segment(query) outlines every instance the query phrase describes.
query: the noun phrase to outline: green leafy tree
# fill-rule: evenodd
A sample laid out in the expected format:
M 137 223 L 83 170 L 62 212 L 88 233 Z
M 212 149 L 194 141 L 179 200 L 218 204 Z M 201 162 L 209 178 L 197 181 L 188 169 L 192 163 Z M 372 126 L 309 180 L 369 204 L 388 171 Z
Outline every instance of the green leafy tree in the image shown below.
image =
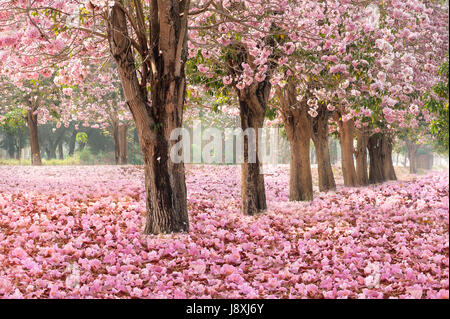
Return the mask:
M 434 145 L 435 151 L 448 155 L 449 149 L 449 108 L 448 110 L 449 102 L 449 64 L 448 59 L 442 65 L 439 70 L 439 74 L 441 79 L 433 88 L 433 92 L 426 97 L 427 101 L 425 105 L 427 110 L 431 112 L 434 117 L 431 123 L 430 130 L 434 140 Z

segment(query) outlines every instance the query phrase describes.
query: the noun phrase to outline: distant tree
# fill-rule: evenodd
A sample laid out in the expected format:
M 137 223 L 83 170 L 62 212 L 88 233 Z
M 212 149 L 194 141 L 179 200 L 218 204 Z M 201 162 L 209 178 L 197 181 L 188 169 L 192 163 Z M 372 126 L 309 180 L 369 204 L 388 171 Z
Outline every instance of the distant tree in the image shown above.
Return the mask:
M 425 106 L 431 113 L 434 117 L 431 121 L 430 131 L 434 139 L 434 147 L 437 152 L 447 154 L 449 153 L 449 107 L 449 67 L 448 56 L 446 61 L 443 63 L 439 70 L 439 74 L 442 79 L 433 87 L 433 91 L 427 96 L 427 101 Z

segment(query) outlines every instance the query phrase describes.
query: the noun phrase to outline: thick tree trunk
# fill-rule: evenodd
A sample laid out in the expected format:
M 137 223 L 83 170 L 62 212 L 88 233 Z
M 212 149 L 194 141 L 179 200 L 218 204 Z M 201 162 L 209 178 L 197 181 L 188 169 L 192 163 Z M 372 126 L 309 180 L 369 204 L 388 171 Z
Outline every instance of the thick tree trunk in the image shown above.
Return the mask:
M 409 170 L 410 174 L 416 174 L 417 172 L 417 160 L 416 156 L 419 145 L 413 142 L 407 141 L 406 142 L 406 146 L 408 153 L 409 166 Z
M 317 161 L 318 168 L 319 188 L 320 192 L 325 192 L 331 190 L 335 190 L 336 186 L 334 176 L 332 169 L 329 151 L 328 141 L 328 137 L 323 137 L 315 142 L 315 146 Z
M 127 139 L 128 125 L 126 124 L 120 124 L 119 127 L 118 132 L 119 152 L 119 165 L 124 165 L 128 164 L 128 143 Z
M 55 135 L 56 135 L 54 140 L 51 140 L 47 149 L 48 158 L 51 159 L 56 159 L 57 155 L 56 154 L 59 144 L 62 143 L 62 140 L 64 136 L 66 128 L 65 127 L 61 127 L 56 131 Z
M 241 165 L 241 212 L 246 215 L 254 215 L 265 210 L 267 208 L 265 192 L 264 177 L 261 171 L 261 162 L 259 156 L 259 134 L 258 129 L 263 127 L 265 111 L 267 100 L 265 96 L 263 85 L 256 93 L 258 95 L 245 94 L 248 92 L 239 92 L 239 99 L 241 123 L 241 127 L 244 132 L 248 129 L 252 129 L 254 133 L 254 141 L 250 141 L 251 135 L 244 134 L 243 142 L 244 146 L 243 155 L 243 161 Z
M 392 137 L 385 134 L 383 134 L 382 137 L 382 144 L 383 164 L 383 168 L 384 176 L 386 180 L 397 180 L 397 179 L 393 163 L 392 152 L 393 147 L 392 142 Z
M 126 18 L 125 14 L 117 4 L 112 7 L 108 21 L 108 37 L 112 54 L 118 65 L 119 75 L 127 102 L 135 122 L 144 161 L 147 214 L 147 219 L 144 233 L 149 234 L 154 234 L 189 231 L 184 163 L 174 163 L 170 157 L 170 150 L 178 141 L 170 140 L 170 135 L 173 129 L 182 127 L 182 116 L 185 92 L 185 78 L 184 67 L 187 55 L 187 45 L 186 38 L 187 22 L 183 17 L 187 15 L 184 6 L 187 1 L 159 1 L 151 0 L 150 5 L 151 41 L 151 51 L 141 53 L 149 57 L 146 62 L 150 67 L 151 73 L 143 76 L 143 80 L 150 79 L 151 93 L 151 103 L 148 98 L 148 93 L 145 82 L 142 86 L 137 77 L 135 63 L 128 34 Z
M 357 146 L 355 154 L 356 162 L 356 172 L 358 185 L 364 186 L 369 184 L 368 169 L 367 156 L 368 155 L 367 151 L 368 135 L 366 131 L 357 130 L 356 137 L 357 135 Z
M 291 149 L 290 168 L 289 201 L 311 201 L 313 198 L 313 194 L 312 179 L 310 158 L 309 154 L 310 144 L 310 138 L 304 139 L 299 134 L 290 140 Z
M 279 86 L 277 89 L 277 96 L 281 105 L 280 111 L 282 116 L 290 146 L 290 170 L 289 201 L 311 201 L 313 198 L 313 192 L 311 166 L 310 159 L 310 144 L 312 132 L 312 121 L 307 112 L 309 108 L 303 100 L 300 104 L 297 100 L 297 93 L 295 83 L 289 82 L 282 90 Z
M 344 180 L 344 185 L 350 187 L 358 186 L 357 178 L 356 173 L 353 156 L 354 154 L 354 148 L 353 144 L 354 134 L 354 124 L 353 120 L 349 120 L 345 122 L 339 120 L 338 123 L 340 129 L 339 132 L 339 138 L 341 149 L 342 172 Z
M 30 143 L 31 149 L 31 161 L 32 165 L 42 165 L 42 161 L 41 159 L 39 142 L 38 137 L 38 135 L 37 114 L 33 114 L 33 110 L 29 110 L 27 113 L 27 121 L 29 132 Z
M 382 148 L 382 138 L 381 134 L 377 133 L 369 137 L 367 146 L 369 151 L 370 162 L 369 177 L 369 183 L 372 184 L 381 183 L 387 180 L 386 179 L 384 174 Z
M 265 79 L 260 82 L 256 81 L 242 89 L 235 87 L 238 94 L 241 120 L 241 127 L 244 131 L 249 128 L 254 130 L 254 137 L 256 141 L 250 145 L 248 135 L 244 134 L 244 153 L 242 166 L 241 187 L 241 212 L 246 215 L 254 215 L 267 209 L 264 181 L 264 176 L 260 170 L 262 164 L 259 157 L 259 134 L 258 129 L 262 128 L 263 124 L 271 87 L 270 78 L 272 73 L 276 67 L 275 62 L 269 62 Z M 244 73 L 243 68 L 243 62 L 252 64 L 254 57 L 249 54 L 247 47 L 241 44 L 234 45 L 236 55 L 229 56 L 227 62 L 228 70 L 234 78 L 240 76 Z M 265 40 L 265 46 L 274 48 L 275 42 L 273 36 L 267 36 Z M 256 161 L 253 163 L 249 163 L 250 152 L 255 152 L 252 157 Z M 270 55 L 269 60 L 276 60 L 275 55 Z
M 378 133 L 373 135 L 369 138 L 368 145 L 370 160 L 370 165 L 369 182 L 372 184 L 376 183 L 380 183 L 389 180 L 396 180 L 396 176 L 392 160 L 392 138 L 382 133 Z
M 331 163 L 331 159 L 329 150 L 328 137 L 328 125 L 329 111 L 323 107 L 319 107 L 319 111 L 317 116 L 312 119 L 312 138 L 315 148 L 318 169 L 319 187 L 319 191 L 325 191 L 332 190 L 336 189 L 336 186 L 332 169 Z

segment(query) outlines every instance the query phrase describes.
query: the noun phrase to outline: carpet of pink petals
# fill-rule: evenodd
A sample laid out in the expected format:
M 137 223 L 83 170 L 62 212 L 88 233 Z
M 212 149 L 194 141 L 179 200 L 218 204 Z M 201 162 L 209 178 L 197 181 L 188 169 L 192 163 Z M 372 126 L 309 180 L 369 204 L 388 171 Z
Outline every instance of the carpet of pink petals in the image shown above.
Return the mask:
M 317 193 L 312 203 L 288 202 L 288 168 L 283 166 L 266 170 L 267 212 L 254 217 L 240 215 L 240 168 L 231 166 L 198 166 L 187 169 L 188 202 L 191 233 L 159 236 L 146 236 L 142 234 L 145 218 L 145 207 L 142 169 L 134 167 L 95 166 L 87 167 L 22 167 L 0 166 L 0 298 L 449 298 L 449 186 L 448 173 L 431 173 L 406 181 L 398 181 L 362 188 L 346 188 L 339 186 L 337 192 Z

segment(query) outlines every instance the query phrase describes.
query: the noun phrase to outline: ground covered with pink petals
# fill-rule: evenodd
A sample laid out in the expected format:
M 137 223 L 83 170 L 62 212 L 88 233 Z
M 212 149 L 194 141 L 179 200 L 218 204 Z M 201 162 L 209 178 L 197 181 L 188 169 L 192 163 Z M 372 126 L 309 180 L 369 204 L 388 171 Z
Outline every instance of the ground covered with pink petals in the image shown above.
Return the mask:
M 364 188 L 339 188 L 335 193 L 317 193 L 312 203 L 288 203 L 288 167 L 282 166 L 267 170 L 266 181 L 268 212 L 255 217 L 246 217 L 239 214 L 240 182 L 239 168 L 231 166 L 195 166 L 187 170 L 188 201 L 191 230 L 189 234 L 157 236 L 142 235 L 145 210 L 142 169 L 133 167 L 96 166 L 86 167 L 16 167 L 2 166 L 0 170 L 0 298 L 241 298 L 449 298 L 449 186 L 448 173 L 433 173 L 406 181 L 391 182 Z

